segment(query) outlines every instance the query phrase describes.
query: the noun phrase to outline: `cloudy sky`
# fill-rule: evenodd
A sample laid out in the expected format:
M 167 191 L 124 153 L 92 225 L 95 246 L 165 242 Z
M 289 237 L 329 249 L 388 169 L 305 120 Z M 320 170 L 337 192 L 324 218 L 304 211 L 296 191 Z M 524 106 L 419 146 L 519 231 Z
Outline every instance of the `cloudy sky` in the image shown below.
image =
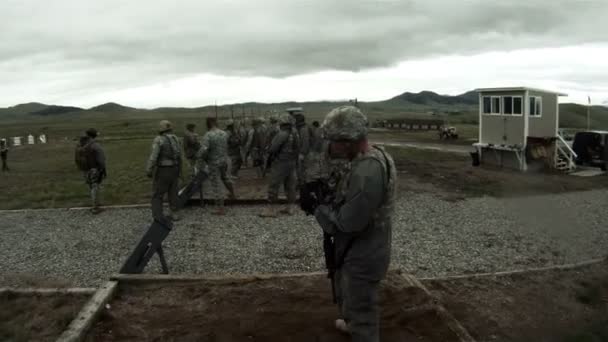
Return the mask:
M 406 91 L 432 90 L 444 94 L 457 94 L 479 87 L 522 85 L 558 90 L 570 94 L 563 102 L 586 103 L 588 94 L 595 104 L 608 103 L 608 0 L 461 0 L 255 0 L 202 1 L 198 0 L 0 0 L 0 107 L 31 101 L 88 107 L 111 101 L 137 107 L 190 106 L 231 102 L 339 99 L 382 100 Z

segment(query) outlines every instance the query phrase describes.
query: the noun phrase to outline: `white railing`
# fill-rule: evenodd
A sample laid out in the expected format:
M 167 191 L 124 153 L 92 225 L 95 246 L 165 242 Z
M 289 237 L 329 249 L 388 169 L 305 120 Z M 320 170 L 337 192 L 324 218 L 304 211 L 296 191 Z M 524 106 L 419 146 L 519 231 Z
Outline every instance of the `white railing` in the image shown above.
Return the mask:
M 577 156 L 576 152 L 572 149 L 570 145 L 566 142 L 560 134 L 558 134 L 557 137 L 555 155 L 555 168 L 558 169 L 568 171 L 573 171 L 576 167 L 576 163 L 575 163 Z

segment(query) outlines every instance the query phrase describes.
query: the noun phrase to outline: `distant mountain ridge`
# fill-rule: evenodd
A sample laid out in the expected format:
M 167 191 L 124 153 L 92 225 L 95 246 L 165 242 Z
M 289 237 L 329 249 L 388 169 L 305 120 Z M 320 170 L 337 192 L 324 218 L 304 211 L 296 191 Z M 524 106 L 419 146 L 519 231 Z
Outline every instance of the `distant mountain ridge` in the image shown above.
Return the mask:
M 388 100 L 389 101 L 405 101 L 416 104 L 423 105 L 435 105 L 433 104 L 450 105 L 458 104 L 475 105 L 478 103 L 478 94 L 474 91 L 470 91 L 457 96 L 441 95 L 431 91 L 422 91 L 418 93 L 405 92 Z
M 88 110 L 92 111 L 109 113 L 122 112 L 126 112 L 130 111 L 141 110 L 136 108 L 121 105 L 117 103 L 112 102 L 108 102 L 91 108 Z
M 443 95 L 430 91 L 422 91 L 418 93 L 406 92 L 386 100 L 370 102 L 359 102 L 361 108 L 371 115 L 387 115 L 391 116 L 404 115 L 414 115 L 418 113 L 422 115 L 448 115 L 455 120 L 460 120 L 467 123 L 476 123 L 478 116 L 478 94 L 474 91 L 469 91 L 459 95 Z M 160 113 L 164 115 L 185 114 L 214 113 L 215 106 L 211 105 L 187 108 L 183 107 L 161 107 L 153 109 L 141 109 L 125 106 L 114 102 L 110 102 L 86 109 L 70 106 L 61 106 L 51 105 L 35 102 L 30 102 L 6 108 L 0 108 L 0 117 L 29 115 L 44 116 L 52 116 L 66 114 L 72 114 L 89 113 L 93 115 L 103 113 L 118 115 L 134 113 Z M 265 106 L 277 108 L 300 106 L 317 113 L 325 113 L 335 106 L 348 103 L 348 100 L 321 101 L 266 103 L 250 102 L 221 105 L 217 107 L 219 112 L 225 114 L 226 112 L 238 115 L 253 113 L 253 109 Z M 587 106 L 572 103 L 560 104 L 560 125 L 567 127 L 585 127 Z M 592 120 L 608 128 L 608 107 L 602 106 L 591 106 Z

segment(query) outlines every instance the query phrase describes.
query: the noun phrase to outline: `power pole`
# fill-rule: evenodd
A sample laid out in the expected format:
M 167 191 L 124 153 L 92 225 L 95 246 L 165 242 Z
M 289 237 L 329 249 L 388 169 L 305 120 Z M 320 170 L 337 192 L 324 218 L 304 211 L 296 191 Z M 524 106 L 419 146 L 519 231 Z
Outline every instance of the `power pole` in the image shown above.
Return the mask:
M 590 130 L 590 111 L 591 105 L 590 96 L 588 96 L 588 100 L 587 113 L 587 130 Z
M 216 119 L 218 118 L 218 114 L 217 101 L 215 101 L 215 115 Z

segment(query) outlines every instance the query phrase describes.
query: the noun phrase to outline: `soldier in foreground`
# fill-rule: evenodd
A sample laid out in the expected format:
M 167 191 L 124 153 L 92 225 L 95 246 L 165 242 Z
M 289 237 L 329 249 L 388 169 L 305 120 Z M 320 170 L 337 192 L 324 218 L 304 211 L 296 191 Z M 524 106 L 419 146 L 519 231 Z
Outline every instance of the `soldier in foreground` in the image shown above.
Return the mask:
M 180 176 L 182 164 L 181 159 L 181 148 L 177 136 L 173 134 L 171 122 L 162 119 L 159 126 L 159 134 L 153 140 L 151 153 L 147 164 L 146 173 L 149 178 L 153 178 L 153 193 L 151 203 L 152 216 L 156 221 L 163 222 L 167 218 L 177 222 L 180 218 L 178 212 L 178 180 Z M 163 197 L 167 193 L 169 204 L 169 213 L 166 218 L 163 212 Z
M 241 150 L 242 141 L 240 133 L 235 127 L 235 123 L 234 120 L 228 120 L 226 127 L 226 133 L 228 134 L 227 143 L 228 155 L 230 159 L 230 175 L 234 178 L 238 178 L 238 173 L 242 165 L 243 161 Z
M 329 150 L 330 158 L 346 160 L 350 166 L 333 173 L 336 178 L 335 196 L 331 202 L 317 206 L 313 213 L 325 233 L 332 235 L 335 243 L 336 278 L 336 295 L 342 317 L 335 322 L 336 328 L 351 335 L 354 342 L 379 342 L 379 303 L 378 294 L 380 281 L 386 276 L 390 260 L 393 205 L 395 189 L 396 171 L 392 158 L 380 147 L 368 145 L 367 137 L 368 129 L 368 119 L 358 108 L 351 106 L 343 106 L 330 111 L 323 124 L 324 135 L 330 142 Z
M 186 131 L 184 136 L 183 143 L 184 154 L 189 163 L 192 178 L 194 177 L 198 171 L 196 157 L 197 152 L 201 146 L 198 135 L 195 131 L 196 125 L 192 123 L 186 124 Z M 202 207 L 204 203 L 203 188 L 202 182 L 199 190 L 200 204 Z
M 7 171 L 11 171 L 10 170 L 7 163 L 8 150 L 8 145 L 6 139 L 5 140 L 4 138 L 0 140 L 0 156 L 2 163 L 2 170 L 3 172 Z
M 79 145 L 76 150 L 76 163 L 80 170 L 84 172 L 85 181 L 89 188 L 92 205 L 91 212 L 94 214 L 98 214 L 102 211 L 100 207 L 100 200 L 101 184 L 106 175 L 106 163 L 104 151 L 96 139 L 98 135 L 98 130 L 91 128 L 85 132 L 85 136 L 81 137 Z
M 230 198 L 234 199 L 235 195 L 231 179 L 228 176 L 228 162 L 227 141 L 228 137 L 227 133 L 218 128 L 216 119 L 210 117 L 206 119 L 206 124 L 208 129 L 207 133 L 203 136 L 201 147 L 196 156 L 199 163 L 206 162 L 208 167 L 209 181 L 215 196 L 217 209 L 212 213 L 215 215 L 225 215 L 224 198 L 223 192 L 220 185 L 220 180 L 230 193 Z
M 297 160 L 299 152 L 299 142 L 297 133 L 295 129 L 295 119 L 290 115 L 286 113 L 280 117 L 280 131 L 275 136 L 269 149 L 269 163 L 266 165 L 272 164 L 271 169 L 271 174 L 268 187 L 268 200 L 271 205 L 277 202 L 279 189 L 283 185 L 288 201 L 287 207 L 280 211 L 280 213 L 291 215 L 296 198 L 296 172 Z M 277 214 L 270 205 L 260 216 L 265 217 L 276 217 Z

